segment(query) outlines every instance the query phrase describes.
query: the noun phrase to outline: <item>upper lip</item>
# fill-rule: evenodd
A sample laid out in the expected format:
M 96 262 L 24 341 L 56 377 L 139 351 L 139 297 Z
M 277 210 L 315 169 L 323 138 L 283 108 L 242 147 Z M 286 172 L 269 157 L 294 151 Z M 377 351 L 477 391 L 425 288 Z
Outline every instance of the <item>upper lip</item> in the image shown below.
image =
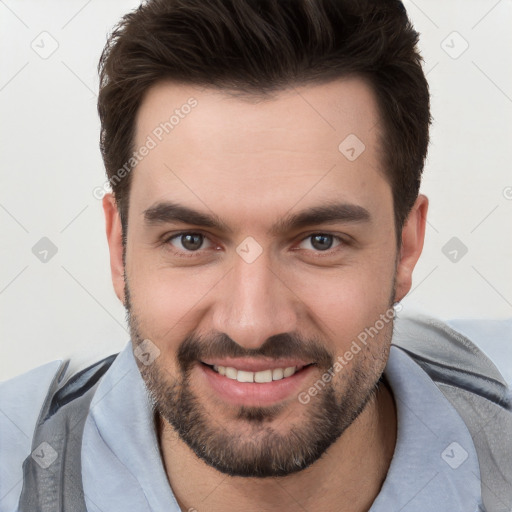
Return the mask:
M 204 364 L 212 366 L 217 366 L 232 367 L 238 370 L 256 372 L 271 369 L 294 367 L 299 369 L 312 363 L 311 362 L 295 359 L 279 359 L 261 358 L 257 359 L 251 358 L 213 358 L 202 360 Z

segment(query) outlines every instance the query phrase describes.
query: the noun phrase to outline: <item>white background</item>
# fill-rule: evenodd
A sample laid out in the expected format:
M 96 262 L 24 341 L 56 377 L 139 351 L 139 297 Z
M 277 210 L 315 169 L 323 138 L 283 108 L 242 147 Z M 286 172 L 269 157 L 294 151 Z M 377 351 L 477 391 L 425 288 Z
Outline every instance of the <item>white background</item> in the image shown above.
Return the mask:
M 0 259 L 0 381 L 45 362 L 75 354 L 94 356 L 119 351 L 129 339 L 125 324 L 125 312 L 112 290 L 101 205 L 91 192 L 106 181 L 98 146 L 99 124 L 96 112 L 97 62 L 108 33 L 123 13 L 138 5 L 137 1 L 104 1 L 96 0 L 26 1 L 0 0 L 0 120 L 1 173 L 0 196 L 1 246 Z M 412 291 L 403 304 L 406 309 L 418 309 L 444 319 L 463 318 L 507 318 L 512 316 L 512 72 L 512 2 L 508 0 L 411 0 L 404 2 L 417 30 L 421 33 L 420 45 L 431 90 L 434 123 L 422 190 L 430 199 L 429 222 L 424 253 L 415 271 Z M 33 254 L 32 247 L 43 237 L 49 238 L 59 251 L 44 264 Z M 452 237 L 457 237 L 469 251 L 453 263 L 441 250 Z M 58 44 L 56 51 L 44 60 L 33 48 L 41 51 Z

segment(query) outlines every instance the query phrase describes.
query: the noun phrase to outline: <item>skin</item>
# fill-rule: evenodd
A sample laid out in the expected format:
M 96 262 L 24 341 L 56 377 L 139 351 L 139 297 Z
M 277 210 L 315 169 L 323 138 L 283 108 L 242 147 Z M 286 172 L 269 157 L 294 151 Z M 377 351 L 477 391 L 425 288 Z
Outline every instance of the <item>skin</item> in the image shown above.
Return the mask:
M 224 333 L 245 349 L 258 351 L 271 336 L 292 332 L 316 341 L 335 357 L 342 356 L 365 327 L 373 326 L 393 301 L 400 301 L 411 288 L 412 273 L 423 247 L 428 200 L 420 194 L 403 228 L 401 249 L 397 253 L 391 189 L 380 163 L 378 108 L 372 91 L 361 79 L 353 78 L 285 90 L 267 101 L 247 101 L 216 90 L 164 82 L 150 88 L 138 112 L 134 147 L 140 147 L 158 124 L 193 96 L 199 104 L 133 169 L 124 267 L 121 222 L 113 195 L 107 195 L 103 200 L 114 288 L 119 299 L 126 305 L 125 291 L 129 288 L 132 319 L 136 319 L 137 335 L 154 343 L 161 352 L 156 360 L 161 378 L 171 382 L 179 372 L 176 354 L 186 336 Z M 390 388 L 380 384 L 355 420 L 316 462 L 305 469 L 284 476 L 264 478 L 228 476 L 199 459 L 165 419 L 156 417 L 163 462 L 171 485 L 182 510 L 214 511 L 314 510 L 355 512 L 368 510 L 379 491 L 388 471 L 396 441 L 396 409 Z M 190 386 L 212 427 L 247 440 L 259 441 L 257 426 L 237 417 L 238 406 L 222 401 L 206 384 L 198 367 L 190 372 Z M 358 365 L 366 377 L 368 389 L 373 388 L 385 367 L 392 333 L 392 321 L 332 379 L 332 388 L 339 398 L 348 388 Z M 270 226 L 287 215 L 336 200 L 362 206 L 371 214 L 370 222 L 326 222 L 280 233 L 269 233 Z M 217 215 L 231 231 L 227 232 L 183 223 L 147 225 L 143 212 L 161 201 L 173 201 L 205 213 Z M 267 422 L 274 433 L 286 436 L 292 427 L 308 421 L 319 402 L 314 396 L 309 404 L 300 404 L 296 393 L 281 403 L 278 415 Z M 209 238 L 198 252 L 189 257 L 179 238 L 165 242 L 171 235 L 182 232 L 203 233 Z M 337 148 L 348 134 L 355 134 L 367 147 L 355 161 L 349 161 Z M 235 250 L 248 235 L 255 239 L 263 251 L 253 263 L 247 263 Z M 316 250 L 308 236 L 321 232 L 342 237 L 347 243 L 335 241 L 329 251 Z M 321 368 L 314 368 L 297 391 L 306 391 L 322 376 Z

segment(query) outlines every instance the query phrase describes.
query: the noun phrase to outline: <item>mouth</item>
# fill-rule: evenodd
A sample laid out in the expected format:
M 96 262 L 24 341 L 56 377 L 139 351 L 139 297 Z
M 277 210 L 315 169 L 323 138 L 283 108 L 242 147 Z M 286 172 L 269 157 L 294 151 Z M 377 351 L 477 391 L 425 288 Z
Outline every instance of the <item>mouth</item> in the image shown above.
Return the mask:
M 257 371 L 250 371 L 238 369 L 230 366 L 214 365 L 207 365 L 215 372 L 229 379 L 247 383 L 267 383 L 288 378 L 292 376 L 299 371 L 311 365 L 310 363 L 309 365 L 297 366 L 286 366 L 275 368 L 269 368 Z
M 208 389 L 223 401 L 232 404 L 250 406 L 269 406 L 290 398 L 297 394 L 308 375 L 314 370 L 315 364 L 297 362 L 296 364 L 275 362 L 271 363 L 259 362 L 255 364 L 242 361 L 232 365 L 210 364 L 202 362 L 198 365 L 201 377 L 205 379 Z M 247 368 L 252 365 L 252 369 Z

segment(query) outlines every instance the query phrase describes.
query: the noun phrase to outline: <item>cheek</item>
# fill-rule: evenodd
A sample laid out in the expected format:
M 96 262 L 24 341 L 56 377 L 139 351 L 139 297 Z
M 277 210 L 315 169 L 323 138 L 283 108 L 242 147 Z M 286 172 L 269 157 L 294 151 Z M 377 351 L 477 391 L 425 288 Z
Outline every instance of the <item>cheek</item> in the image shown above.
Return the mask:
M 170 343 L 173 339 L 180 343 L 186 335 L 197 328 L 198 319 L 202 310 L 202 303 L 206 303 L 209 294 L 218 279 L 213 271 L 197 270 L 193 268 L 181 269 L 175 269 L 154 262 L 151 258 L 145 258 L 142 253 L 131 258 L 130 265 L 127 261 L 127 274 L 130 291 L 131 305 L 140 325 L 147 337 L 153 337 L 159 344 Z
M 297 284 L 294 288 L 298 296 L 302 297 L 316 320 L 318 328 L 322 330 L 327 339 L 335 340 L 333 348 L 337 351 L 342 350 L 367 327 L 372 325 L 384 314 L 390 310 L 394 276 L 394 262 L 392 252 L 384 259 L 377 254 L 367 253 L 365 257 L 351 265 L 323 272 L 305 273 L 293 281 Z

